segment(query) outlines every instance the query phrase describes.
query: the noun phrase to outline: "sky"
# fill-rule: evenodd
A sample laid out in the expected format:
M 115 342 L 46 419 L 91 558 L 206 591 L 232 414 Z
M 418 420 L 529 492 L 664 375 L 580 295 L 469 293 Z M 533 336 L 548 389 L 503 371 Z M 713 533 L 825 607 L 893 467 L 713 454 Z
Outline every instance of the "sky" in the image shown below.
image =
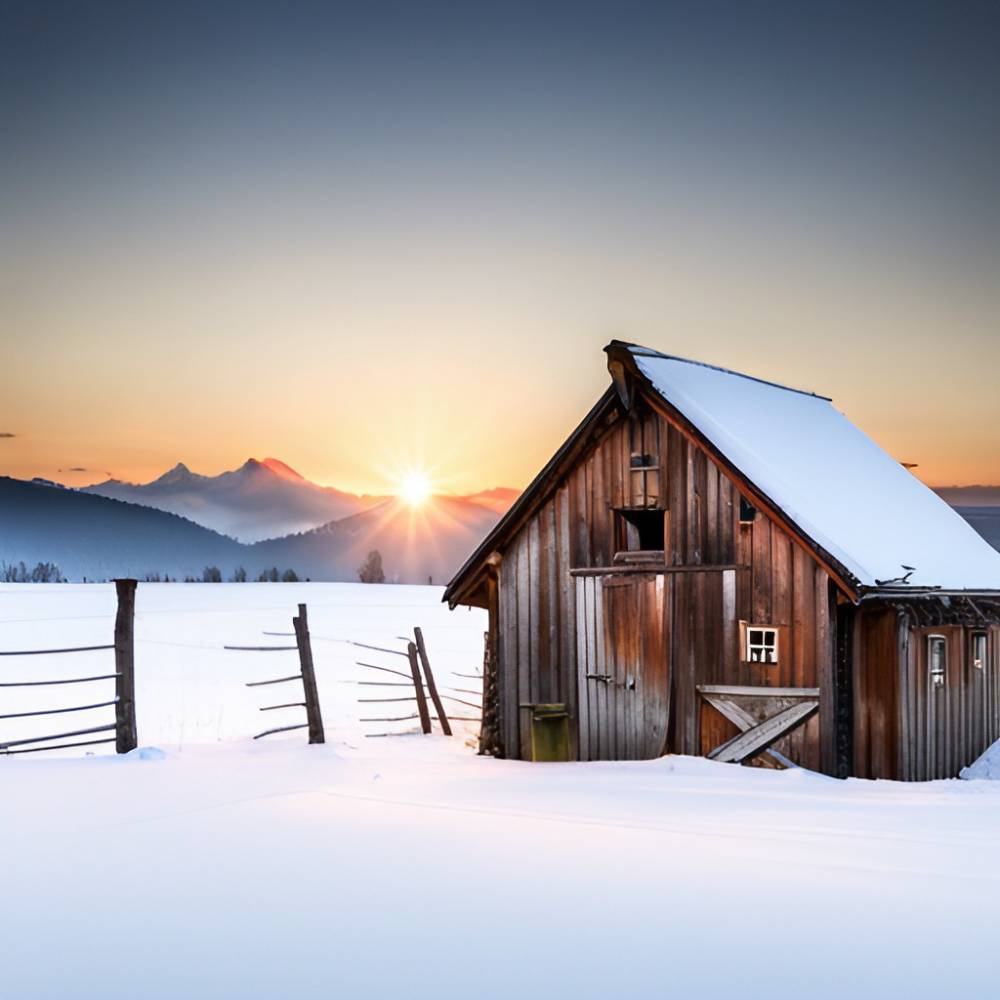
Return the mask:
M 204 474 L 236 467 L 248 457 L 277 456 L 317 482 L 379 493 L 420 468 L 444 491 L 526 485 L 608 384 L 602 346 L 615 337 L 824 393 L 888 451 L 932 484 L 1000 483 L 1000 5 L 993 3 L 470 3 L 116 3 L 0 0 L 0 475 L 43 476 L 78 485 L 108 476 L 147 481 L 180 460 Z

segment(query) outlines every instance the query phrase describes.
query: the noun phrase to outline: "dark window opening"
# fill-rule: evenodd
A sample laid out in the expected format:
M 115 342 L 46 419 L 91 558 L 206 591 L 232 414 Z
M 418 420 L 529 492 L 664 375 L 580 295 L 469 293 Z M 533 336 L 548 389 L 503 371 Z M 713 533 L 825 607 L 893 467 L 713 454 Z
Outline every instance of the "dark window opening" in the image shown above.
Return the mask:
M 756 507 L 749 502 L 745 497 L 740 496 L 740 523 L 750 523 L 754 521 L 756 517 L 757 511 Z
M 663 509 L 616 510 L 617 532 L 617 551 L 663 552 L 665 548 L 665 513 Z

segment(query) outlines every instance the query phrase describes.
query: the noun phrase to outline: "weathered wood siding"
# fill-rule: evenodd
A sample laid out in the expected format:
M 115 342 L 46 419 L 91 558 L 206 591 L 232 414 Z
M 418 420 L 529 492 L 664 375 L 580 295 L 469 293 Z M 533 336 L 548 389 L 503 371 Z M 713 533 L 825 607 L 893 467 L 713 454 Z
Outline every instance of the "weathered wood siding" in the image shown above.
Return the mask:
M 919 780 L 954 777 L 1000 736 L 1000 629 L 956 626 L 913 627 L 905 616 L 898 615 L 892 607 L 880 606 L 859 611 L 855 627 L 854 672 L 854 773 L 859 777 Z M 928 658 L 930 636 L 943 636 L 946 648 L 946 667 L 943 685 L 933 685 Z M 987 635 L 987 657 L 982 669 L 973 663 L 973 644 L 976 634 Z
M 740 663 L 736 631 L 724 629 L 722 574 L 672 573 L 671 613 L 674 617 L 675 697 L 670 749 L 697 754 L 717 735 L 731 733 L 727 723 L 704 712 L 693 686 L 698 682 L 821 688 L 821 712 L 787 738 L 785 752 L 799 763 L 832 773 L 834 765 L 833 696 L 834 630 L 830 579 L 815 557 L 760 511 L 752 523 L 740 524 L 739 488 L 702 450 L 666 419 L 641 404 L 635 416 L 619 415 L 594 446 L 551 490 L 545 502 L 500 554 L 498 632 L 502 727 L 507 757 L 530 756 L 530 713 L 521 706 L 541 702 L 566 702 L 573 719 L 579 724 L 577 595 L 570 569 L 612 566 L 616 548 L 615 508 L 665 506 L 665 562 L 668 567 L 737 566 L 732 602 L 737 620 L 779 627 L 779 664 Z M 639 473 L 631 466 L 632 453 L 654 456 L 658 469 Z
M 853 634 L 852 670 L 853 714 L 853 758 L 852 773 L 856 776 L 894 778 L 899 777 L 899 676 L 898 657 L 899 639 L 896 613 L 892 608 L 877 607 L 856 612 Z

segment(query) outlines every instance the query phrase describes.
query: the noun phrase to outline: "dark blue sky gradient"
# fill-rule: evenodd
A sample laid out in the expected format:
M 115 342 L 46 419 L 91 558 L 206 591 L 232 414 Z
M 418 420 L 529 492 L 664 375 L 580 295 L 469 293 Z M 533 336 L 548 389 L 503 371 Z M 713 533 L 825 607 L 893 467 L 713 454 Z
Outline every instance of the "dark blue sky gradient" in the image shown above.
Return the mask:
M 106 332 L 123 319 L 112 311 L 99 321 L 115 283 L 145 291 L 128 314 L 153 339 L 169 336 L 170 324 L 146 324 L 203 291 L 197 281 L 216 271 L 219 289 L 246 287 L 251 299 L 269 270 L 290 299 L 323 313 L 327 337 L 351 339 L 365 307 L 378 308 L 381 283 L 396 287 L 391 299 L 462 288 L 462 308 L 435 324 L 430 302 L 420 300 L 421 351 L 476 363 L 468 339 L 500 352 L 499 372 L 527 347 L 547 349 L 518 319 L 534 311 L 551 332 L 551 358 L 575 345 L 589 353 L 566 377 L 598 371 L 559 403 L 564 427 L 602 378 L 593 350 L 611 332 L 743 367 L 766 346 L 782 353 L 783 363 L 759 362 L 759 372 L 805 381 L 857 403 L 872 394 L 869 380 L 852 395 L 851 371 L 873 339 L 937 367 L 936 340 L 951 337 L 961 360 L 950 378 L 999 360 L 995 322 L 1000 250 L 1000 3 L 617 3 L 613 4 L 47 3 L 0 2 L 0 176 L 8 309 L 0 321 L 15 363 L 27 364 L 26 340 L 57 353 L 88 330 L 51 311 L 61 289 Z M 790 296 L 845 307 L 825 328 L 784 313 L 776 291 L 787 284 Z M 503 345 L 496 329 L 474 329 L 474 315 L 501 311 L 517 299 Z M 985 383 L 975 382 L 965 420 L 989 419 Z M 823 357 L 835 331 L 854 353 L 839 369 Z M 296 330 L 274 330 L 308 347 L 319 335 L 301 315 Z M 379 331 L 402 350 L 414 337 L 387 318 Z M 892 438 L 906 422 L 897 414 L 874 417 L 875 431 Z M 228 299 L 206 303 L 224 340 Z M 1000 458 L 988 455 L 981 473 L 1000 476 Z M 978 456 L 1000 447 L 1000 437 L 978 442 Z M 322 259 L 336 277 L 320 282 Z M 687 288 L 694 304 L 676 306 Z

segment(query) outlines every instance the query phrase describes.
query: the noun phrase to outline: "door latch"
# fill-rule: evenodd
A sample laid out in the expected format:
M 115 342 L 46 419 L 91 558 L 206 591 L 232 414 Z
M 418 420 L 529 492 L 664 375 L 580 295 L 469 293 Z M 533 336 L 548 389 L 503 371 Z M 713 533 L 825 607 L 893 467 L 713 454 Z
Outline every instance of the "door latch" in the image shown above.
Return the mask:
M 600 681 L 605 684 L 609 684 L 612 680 L 612 676 L 609 674 L 603 674 L 589 673 L 585 676 L 589 679 Z

